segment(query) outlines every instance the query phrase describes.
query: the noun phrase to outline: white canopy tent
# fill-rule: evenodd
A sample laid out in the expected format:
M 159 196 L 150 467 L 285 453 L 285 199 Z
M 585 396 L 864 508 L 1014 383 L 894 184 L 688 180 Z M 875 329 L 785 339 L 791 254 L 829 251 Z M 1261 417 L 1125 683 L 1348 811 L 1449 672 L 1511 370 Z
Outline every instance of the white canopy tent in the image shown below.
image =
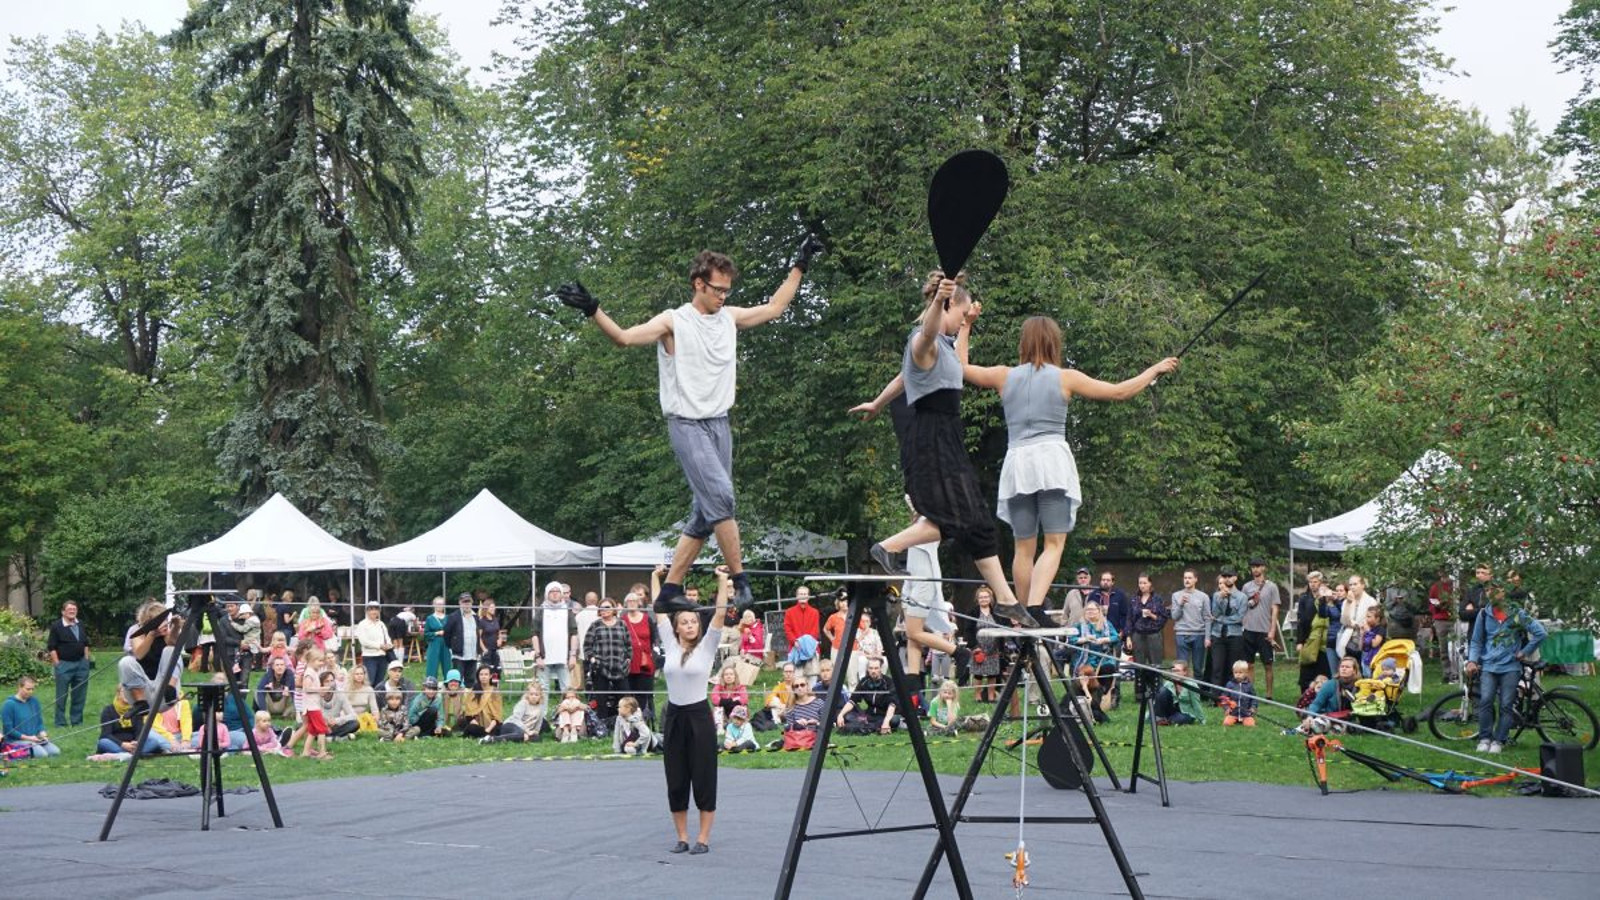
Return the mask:
M 1409 484 L 1432 473 L 1456 466 L 1448 456 L 1438 450 L 1429 450 L 1375 497 L 1357 508 L 1327 519 L 1289 530 L 1289 583 L 1292 594 L 1294 587 L 1294 553 L 1296 549 L 1325 552 L 1340 552 L 1363 544 L 1367 536 L 1383 517 L 1408 517 L 1412 514 L 1410 508 L 1395 505 L 1401 502 L 1398 498 Z
M 531 595 L 537 600 L 537 568 L 595 565 L 600 562 L 601 550 L 553 535 L 525 520 L 485 488 L 468 503 L 439 526 L 408 541 L 367 554 L 368 567 L 375 570 L 440 571 L 442 587 L 449 571 L 497 569 L 530 569 Z
M 336 571 L 345 569 L 349 574 L 348 598 L 353 621 L 355 596 L 353 571 L 366 568 L 365 551 L 337 539 L 308 518 L 280 493 L 276 494 L 220 538 L 188 550 L 168 555 L 166 563 L 169 585 L 173 572 L 206 573 L 209 588 L 211 573 Z

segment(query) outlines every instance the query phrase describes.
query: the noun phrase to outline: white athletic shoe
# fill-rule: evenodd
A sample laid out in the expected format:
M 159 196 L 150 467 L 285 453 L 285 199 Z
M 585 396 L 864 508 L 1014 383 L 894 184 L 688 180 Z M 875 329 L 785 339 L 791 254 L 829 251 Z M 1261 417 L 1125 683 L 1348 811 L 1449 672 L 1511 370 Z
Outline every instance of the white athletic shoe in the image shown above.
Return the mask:
M 1487 751 L 1490 754 L 1500 754 L 1503 750 L 1503 745 L 1499 742 L 1495 742 L 1491 741 L 1488 746 Z
M 1482 753 L 1490 752 L 1491 743 L 1487 738 L 1479 741 L 1476 747 L 1477 752 Z

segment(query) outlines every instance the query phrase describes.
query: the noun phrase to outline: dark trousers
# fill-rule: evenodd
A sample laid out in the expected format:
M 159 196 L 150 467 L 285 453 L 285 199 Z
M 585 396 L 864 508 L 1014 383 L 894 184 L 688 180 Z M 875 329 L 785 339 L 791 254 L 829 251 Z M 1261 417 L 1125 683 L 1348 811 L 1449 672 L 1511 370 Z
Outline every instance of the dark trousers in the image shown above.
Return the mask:
M 479 664 L 477 660 L 469 660 L 458 657 L 452 657 L 453 667 L 461 673 L 463 686 L 469 688 L 476 686 L 476 671 Z
M 359 728 L 359 721 L 349 721 L 330 726 L 329 738 L 340 738 L 346 736 L 355 734 Z
M 438 711 L 430 707 L 422 712 L 413 726 L 419 729 L 420 735 L 429 736 L 434 734 L 439 725 Z
M 381 685 L 386 678 L 387 659 L 384 655 L 373 656 L 363 655 L 361 658 L 362 664 L 366 672 L 369 686 Z
M 1209 649 L 1211 665 L 1211 682 L 1220 687 L 1226 685 L 1232 678 L 1232 665 L 1245 657 L 1244 636 L 1241 634 L 1225 637 L 1214 638 Z
M 526 733 L 522 727 L 513 723 L 502 723 L 492 740 L 496 742 L 521 742 L 525 739 Z M 540 737 L 540 733 L 536 732 L 527 740 L 538 741 Z
M 703 700 L 683 707 L 668 702 L 663 717 L 663 751 L 670 812 L 686 812 L 692 790 L 696 808 L 703 812 L 710 812 L 716 809 L 717 763 L 715 727 L 709 703 Z
M 89 659 L 62 661 L 55 666 L 55 725 L 59 727 L 82 724 L 90 671 Z M 67 717 L 70 705 L 70 723 Z
M 603 722 L 610 722 L 617 714 L 617 704 L 627 687 L 626 677 L 609 677 L 602 673 L 599 667 L 591 662 L 585 665 L 585 690 L 598 704 L 597 713 Z
M 653 673 L 628 674 L 626 681 L 627 689 L 640 704 L 647 720 L 653 724 L 655 723 L 654 689 L 655 677 Z

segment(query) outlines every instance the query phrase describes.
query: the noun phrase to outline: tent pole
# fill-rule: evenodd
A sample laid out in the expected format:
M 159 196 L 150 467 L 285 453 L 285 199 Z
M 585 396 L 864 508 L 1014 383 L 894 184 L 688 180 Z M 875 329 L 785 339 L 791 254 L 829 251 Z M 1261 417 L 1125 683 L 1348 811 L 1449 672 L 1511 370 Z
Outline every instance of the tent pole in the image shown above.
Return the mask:
M 356 601 L 354 589 L 354 580 L 353 573 L 354 571 L 353 566 L 348 570 L 348 610 L 349 618 L 347 621 L 353 625 L 357 621 L 354 610 Z

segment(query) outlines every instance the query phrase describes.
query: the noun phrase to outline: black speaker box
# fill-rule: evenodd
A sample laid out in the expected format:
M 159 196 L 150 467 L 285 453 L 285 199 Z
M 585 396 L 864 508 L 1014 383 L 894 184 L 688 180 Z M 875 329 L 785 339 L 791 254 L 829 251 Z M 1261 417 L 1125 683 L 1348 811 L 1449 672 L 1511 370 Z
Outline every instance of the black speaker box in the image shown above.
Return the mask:
M 1540 760 L 1541 774 L 1548 778 L 1552 778 L 1580 786 L 1585 784 L 1585 777 L 1582 746 L 1575 743 L 1555 743 L 1547 742 L 1540 745 Z M 1546 796 L 1568 796 L 1568 792 L 1558 785 L 1542 782 L 1542 793 Z

